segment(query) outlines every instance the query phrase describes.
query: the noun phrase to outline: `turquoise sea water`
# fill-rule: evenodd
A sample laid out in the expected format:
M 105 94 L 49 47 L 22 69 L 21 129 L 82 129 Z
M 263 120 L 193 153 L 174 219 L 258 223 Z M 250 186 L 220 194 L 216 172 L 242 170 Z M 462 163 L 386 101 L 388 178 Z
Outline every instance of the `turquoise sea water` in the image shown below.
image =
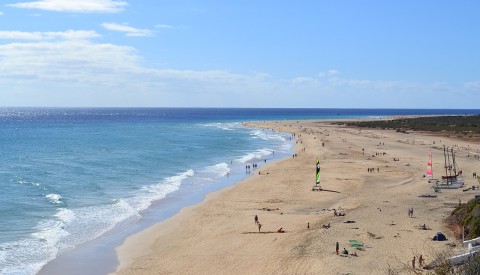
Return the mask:
M 243 127 L 241 121 L 320 118 L 377 117 L 392 115 L 425 114 L 479 114 L 480 110 L 442 110 L 292 109 L 184 109 L 147 108 L 141 109 L 123 108 L 2 108 L 0 112 L 0 218 L 0 274 L 36 274 L 48 262 L 69 251 L 90 241 L 97 240 L 120 224 L 126 228 L 142 220 L 151 207 L 166 207 L 160 203 L 174 197 L 176 202 L 190 199 L 189 194 L 201 196 L 215 188 L 220 188 L 246 177 L 245 164 L 262 163 L 291 155 L 293 144 L 289 134 Z M 155 214 L 148 217 L 155 223 Z

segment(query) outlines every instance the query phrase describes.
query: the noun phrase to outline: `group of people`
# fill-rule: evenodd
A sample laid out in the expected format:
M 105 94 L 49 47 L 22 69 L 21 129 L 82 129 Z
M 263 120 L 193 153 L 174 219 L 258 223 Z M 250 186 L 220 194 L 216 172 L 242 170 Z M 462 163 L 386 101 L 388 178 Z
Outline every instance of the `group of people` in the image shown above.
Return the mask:
M 367 170 L 370 174 L 371 173 L 375 172 L 375 168 L 367 168 Z M 379 171 L 379 167 L 378 166 L 376 170 L 377 170 L 378 173 Z
M 418 258 L 419 267 L 422 268 L 424 264 L 425 260 L 421 254 Z M 416 257 L 414 256 L 412 260 L 412 266 L 414 270 L 416 266 L 415 264 L 416 262 Z
M 334 216 L 345 216 L 345 213 L 341 212 L 337 212 L 337 210 L 336 209 L 332 209 L 334 210 Z
M 257 215 L 255 215 L 254 220 L 255 223 L 258 227 L 258 231 L 260 234 L 262 225 L 259 221 L 259 219 Z M 285 232 L 282 227 L 276 231 L 279 233 L 285 233 Z
M 245 166 L 246 170 L 246 174 L 250 174 L 251 172 L 251 170 L 252 166 L 254 171 L 258 166 L 256 163 L 251 164 L 253 165 L 248 164 Z

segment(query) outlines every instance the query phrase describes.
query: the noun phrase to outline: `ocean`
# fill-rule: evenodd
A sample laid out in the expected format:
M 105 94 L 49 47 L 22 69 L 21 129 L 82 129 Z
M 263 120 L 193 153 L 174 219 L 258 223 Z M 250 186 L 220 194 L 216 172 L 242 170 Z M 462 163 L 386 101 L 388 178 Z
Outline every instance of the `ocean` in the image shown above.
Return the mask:
M 217 108 L 0 108 L 0 253 L 0 274 L 37 274 L 49 262 L 61 261 L 64 255 L 75 255 L 76 250 L 87 249 L 88 253 L 107 239 L 115 239 L 107 249 L 103 248 L 102 254 L 109 254 L 108 259 L 114 259 L 114 247 L 125 236 L 171 216 L 184 206 L 201 201 L 204 195 L 232 184 L 248 176 L 244 166 L 255 163 L 259 165 L 290 156 L 295 143 L 290 134 L 244 127 L 241 122 L 254 121 L 379 117 L 397 115 L 480 114 L 480 110 L 348 109 L 239 109 Z M 115 267 L 115 260 L 99 269 L 81 270 L 84 274 L 107 274 Z

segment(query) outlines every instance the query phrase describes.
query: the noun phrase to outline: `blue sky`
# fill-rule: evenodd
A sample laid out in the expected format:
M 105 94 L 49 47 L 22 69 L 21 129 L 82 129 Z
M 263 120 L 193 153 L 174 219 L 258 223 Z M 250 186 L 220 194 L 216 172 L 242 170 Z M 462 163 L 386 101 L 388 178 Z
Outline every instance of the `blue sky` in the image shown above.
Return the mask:
M 267 107 L 364 108 L 480 108 L 480 5 L 479 1 L 298 1 L 250 0 L 244 1 L 140 0 L 4 0 L 0 6 L 0 106 L 57 106 L 198 107 Z

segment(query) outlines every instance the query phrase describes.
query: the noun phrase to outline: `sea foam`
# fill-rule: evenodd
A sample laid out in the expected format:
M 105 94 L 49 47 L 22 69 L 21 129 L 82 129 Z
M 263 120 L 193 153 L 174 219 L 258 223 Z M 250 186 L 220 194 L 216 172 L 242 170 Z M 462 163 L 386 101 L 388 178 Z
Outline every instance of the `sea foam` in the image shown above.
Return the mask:
M 60 204 L 64 202 L 61 201 L 61 195 L 57 194 L 49 194 L 45 196 L 48 200 L 49 199 L 52 203 L 56 204 Z
M 212 179 L 216 179 L 220 177 L 226 176 L 230 171 L 231 170 L 228 165 L 227 163 L 220 163 L 215 165 L 206 167 L 202 172 L 205 174 L 209 175 Z

